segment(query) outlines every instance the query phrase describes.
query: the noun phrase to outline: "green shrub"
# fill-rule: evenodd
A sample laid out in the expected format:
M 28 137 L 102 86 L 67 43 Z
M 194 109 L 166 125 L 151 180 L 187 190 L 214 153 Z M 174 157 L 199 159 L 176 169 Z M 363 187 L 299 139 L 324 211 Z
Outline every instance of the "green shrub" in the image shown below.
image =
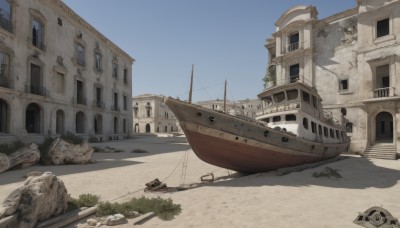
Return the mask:
M 154 212 L 160 219 L 165 220 L 172 220 L 176 214 L 177 216 L 181 212 L 181 208 L 179 204 L 173 204 L 172 199 L 163 199 L 159 197 L 155 198 L 147 198 L 143 197 L 139 198 L 134 198 L 128 202 L 120 203 L 101 202 L 98 206 L 96 216 L 104 216 L 113 214 L 120 213 L 129 218 L 132 211 L 136 211 L 143 214 L 150 212 Z
M 49 148 L 51 144 L 52 144 L 55 139 L 50 137 L 48 137 L 42 143 L 38 145 L 38 148 L 40 152 L 40 158 L 39 163 L 43 165 L 50 165 L 51 163 L 51 162 L 48 156 Z
M 4 144 L 0 145 L 0 153 L 5 153 L 3 154 L 9 155 L 15 152 L 19 149 L 23 147 L 24 145 L 23 143 L 19 141 L 16 141 L 11 144 Z
M 79 195 L 78 199 L 74 198 L 71 198 L 69 202 L 74 205 L 76 205 L 77 208 L 86 207 L 92 207 L 99 203 L 99 196 L 91 194 L 82 194 L 80 195 Z
M 83 142 L 83 138 L 82 137 L 77 135 L 70 132 L 65 133 L 67 134 L 61 136 L 60 138 L 66 141 L 68 141 L 74 144 L 81 144 Z

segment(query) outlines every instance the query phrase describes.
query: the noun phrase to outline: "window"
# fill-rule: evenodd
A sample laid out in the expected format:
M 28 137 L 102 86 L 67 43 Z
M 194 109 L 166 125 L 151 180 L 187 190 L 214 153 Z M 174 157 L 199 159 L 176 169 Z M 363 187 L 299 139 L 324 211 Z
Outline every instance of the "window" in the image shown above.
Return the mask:
M 307 118 L 303 118 L 303 126 L 306 130 L 307 129 L 309 128 L 308 123 L 308 119 Z
M 272 118 L 272 122 L 280 122 L 281 121 L 281 117 L 279 116 L 275 116 Z
M 9 1 L 7 0 L 0 0 L 0 27 L 10 32 L 12 32 L 12 7 Z
M 85 104 L 84 95 L 84 89 L 83 82 L 79 80 L 77 80 L 76 83 L 76 100 L 77 104 Z
M 125 68 L 124 71 L 124 83 L 127 84 L 128 84 L 128 69 Z
M 117 134 L 118 132 L 118 118 L 116 117 L 114 117 L 114 134 Z
M 294 64 L 296 65 L 291 65 L 290 68 L 290 83 L 291 83 L 295 82 L 299 80 L 300 67 L 299 64 Z
M 112 63 L 112 77 L 117 78 L 118 78 L 118 67 L 117 63 Z
M 55 76 L 55 86 L 54 84 L 55 93 L 62 94 L 64 94 L 64 74 L 57 72 L 57 74 Z
M 342 79 L 344 80 L 339 80 L 339 89 L 340 91 L 347 90 L 348 90 L 348 79 Z
M 317 126 L 315 122 L 311 121 L 311 123 L 312 133 L 316 133 L 316 126 Z
M 273 96 L 275 103 L 279 103 L 284 101 L 285 99 L 285 94 L 284 92 L 280 92 L 273 95 Z
M 346 123 L 346 132 L 348 133 L 352 133 L 353 131 L 353 123 Z
M 126 129 L 127 125 L 126 123 L 126 119 L 123 119 L 123 133 L 126 133 Z
M 41 73 L 42 75 L 41 67 L 38 65 L 31 63 L 31 66 L 30 71 L 31 69 L 30 76 L 31 76 L 30 81 L 30 93 L 40 95 L 44 95 L 44 93 L 43 89 L 41 85 Z
M 32 45 L 38 48 L 43 50 L 44 48 L 44 32 L 43 25 L 39 20 L 35 19 L 33 19 L 32 22 Z
M 117 111 L 118 111 L 118 93 L 115 93 L 113 94 L 114 98 L 114 110 Z
M 305 102 L 310 104 L 310 94 L 306 92 L 302 91 L 302 97 L 304 102 L 305 100 Z
M 389 72 L 390 74 L 390 65 L 388 64 L 384 65 L 383 65 L 376 67 L 376 88 L 385 88 L 390 87 Z
M 127 96 L 123 96 L 123 104 L 124 110 L 127 110 Z
M 101 54 L 96 52 L 95 55 L 95 70 L 99 72 L 100 70 L 101 72 L 101 58 L 102 58 Z
M 340 135 L 339 130 L 335 130 L 337 140 L 338 139 L 340 139 Z
M 324 129 L 324 136 L 327 137 L 328 137 L 328 128 L 326 127 L 322 128 Z
M 334 135 L 334 130 L 333 129 L 329 129 L 331 139 L 332 138 L 336 137 Z
M 318 131 L 319 135 L 322 135 L 322 126 L 320 125 L 318 125 Z
M 77 44 L 76 49 L 77 58 L 76 60 L 78 65 L 83 66 L 85 66 L 84 55 L 85 49 L 81 44 Z
M 290 115 L 286 115 L 285 118 L 286 121 L 296 121 L 296 115 L 292 114 L 288 114 Z
M 286 91 L 287 95 L 287 99 L 290 100 L 294 100 L 298 98 L 298 90 L 294 89 L 295 90 L 290 90 Z
M 298 49 L 299 47 L 299 34 L 298 32 L 293 34 L 289 37 L 289 42 L 288 51 L 290 52 Z
M 100 87 L 96 87 L 95 90 L 95 106 L 99 108 L 103 108 L 102 97 L 102 88 Z
M 4 87 L 8 88 L 10 87 L 9 80 L 9 59 L 10 59 L 8 55 L 2 52 L 0 52 L 0 87 Z
M 58 25 L 61 26 L 62 26 L 62 19 L 61 18 L 57 18 Z
M 376 33 L 377 38 L 382 37 L 388 35 L 389 35 L 390 31 L 389 20 L 389 18 L 388 18 L 378 21 L 377 22 L 376 28 L 377 34 Z
M 149 109 L 147 109 L 147 117 L 150 117 L 151 115 L 151 110 Z

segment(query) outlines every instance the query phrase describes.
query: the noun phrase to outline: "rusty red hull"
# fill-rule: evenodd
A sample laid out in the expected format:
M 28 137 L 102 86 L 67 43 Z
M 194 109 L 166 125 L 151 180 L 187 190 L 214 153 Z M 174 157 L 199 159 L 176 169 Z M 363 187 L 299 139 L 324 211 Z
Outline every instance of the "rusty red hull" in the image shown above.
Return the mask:
M 193 150 L 198 157 L 204 161 L 211 164 L 228 169 L 234 170 L 247 173 L 253 173 L 262 172 L 279 169 L 280 168 L 294 166 L 302 164 L 315 162 L 324 159 L 321 157 L 303 155 L 296 155 L 283 153 L 278 151 L 270 150 L 244 144 L 210 136 L 188 130 L 186 130 L 185 133 L 190 144 Z

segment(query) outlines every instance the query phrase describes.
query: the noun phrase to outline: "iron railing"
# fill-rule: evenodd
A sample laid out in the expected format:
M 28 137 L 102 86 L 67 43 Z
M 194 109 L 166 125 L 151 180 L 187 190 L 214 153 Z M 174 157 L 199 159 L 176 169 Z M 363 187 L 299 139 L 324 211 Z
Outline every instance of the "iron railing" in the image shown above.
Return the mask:
M 96 100 L 94 101 L 93 102 L 93 106 L 99 108 L 104 108 L 105 106 L 103 102 Z
M 0 87 L 11 88 L 10 86 L 10 82 L 8 78 L 9 77 L 0 76 Z
M 298 43 L 293 43 L 289 45 L 288 46 L 288 52 L 289 52 L 299 49 L 299 43 L 297 42 Z
M 41 86 L 29 85 L 25 85 L 25 92 L 28 93 L 42 96 L 46 96 L 48 95 L 48 91 L 45 87 Z
M 4 17 L 5 15 L 3 14 L 5 14 L 3 11 L 1 16 L 0 14 L 0 27 L 1 27 L 6 30 L 12 33 L 13 31 L 13 27 L 11 21 Z M 9 15 L 8 13 L 7 15 Z
M 387 87 L 385 88 L 379 88 L 374 90 L 373 93 L 374 98 L 389 97 L 394 96 L 395 88 L 391 87 Z

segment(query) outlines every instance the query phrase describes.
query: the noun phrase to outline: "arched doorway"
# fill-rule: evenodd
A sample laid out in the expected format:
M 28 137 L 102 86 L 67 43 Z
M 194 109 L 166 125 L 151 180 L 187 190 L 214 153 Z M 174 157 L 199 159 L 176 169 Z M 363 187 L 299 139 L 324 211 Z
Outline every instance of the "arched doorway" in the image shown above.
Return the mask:
M 6 102 L 4 100 L 0 99 L 0 133 L 7 133 L 8 131 L 8 122 L 9 124 L 8 117 L 8 106 Z
M 78 111 L 80 112 L 77 112 L 76 117 L 76 133 L 81 134 L 85 133 L 85 117 L 83 112 L 82 111 Z
M 117 134 L 118 132 L 118 118 L 116 117 L 114 117 L 114 134 Z
M 139 124 L 135 124 L 134 132 L 139 132 Z
M 64 134 L 64 125 L 65 115 L 63 111 L 61 110 L 57 110 L 56 115 L 56 134 L 60 134 L 60 135 Z
M 387 112 L 380 112 L 376 117 L 376 138 L 375 142 L 378 143 L 393 143 L 393 115 Z
M 149 133 L 151 132 L 151 129 L 150 124 L 146 124 L 146 132 Z
M 96 114 L 94 118 L 94 130 L 95 134 L 102 134 L 102 115 L 100 114 Z
M 30 103 L 26 109 L 26 118 L 25 122 L 26 130 L 28 133 L 40 133 L 41 131 L 41 107 L 38 105 L 34 103 Z

